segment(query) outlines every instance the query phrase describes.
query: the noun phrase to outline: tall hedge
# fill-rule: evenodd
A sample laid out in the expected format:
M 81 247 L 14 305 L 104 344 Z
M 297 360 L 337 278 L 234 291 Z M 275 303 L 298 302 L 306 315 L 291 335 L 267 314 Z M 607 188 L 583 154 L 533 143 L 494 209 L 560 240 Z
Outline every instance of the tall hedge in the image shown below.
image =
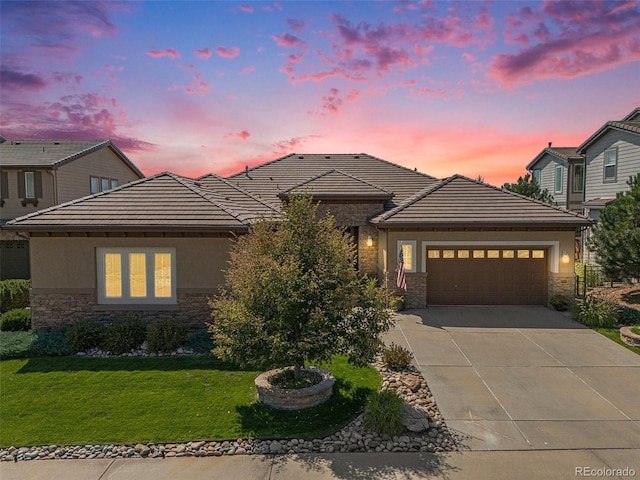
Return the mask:
M 4 313 L 10 310 L 29 307 L 30 303 L 29 294 L 31 284 L 30 280 L 14 279 L 10 279 L 0 281 L 0 312 Z

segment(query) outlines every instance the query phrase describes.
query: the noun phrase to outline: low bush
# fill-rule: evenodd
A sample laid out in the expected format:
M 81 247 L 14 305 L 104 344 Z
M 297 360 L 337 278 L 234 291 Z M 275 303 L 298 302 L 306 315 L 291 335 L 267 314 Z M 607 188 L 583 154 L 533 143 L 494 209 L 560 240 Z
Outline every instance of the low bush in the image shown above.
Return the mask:
M 0 281 L 0 312 L 6 312 L 10 310 L 29 307 L 30 303 L 29 298 L 29 293 L 31 284 L 30 280 L 14 279 L 9 279 Z
M 207 329 L 201 329 L 196 331 L 189 334 L 186 343 L 186 347 L 191 350 L 195 353 L 206 354 L 211 354 L 211 353 L 215 346 L 211 335 Z
M 115 355 L 119 355 L 130 352 L 138 348 L 142 345 L 146 338 L 147 329 L 145 324 L 138 319 L 131 317 L 115 320 L 106 327 L 102 349 Z
M 616 323 L 617 319 L 618 307 L 615 302 L 605 296 L 590 295 L 575 306 L 574 315 L 578 321 L 590 327 L 612 328 Z
M 70 347 L 77 352 L 85 352 L 91 349 L 101 347 L 105 337 L 105 327 L 100 323 L 94 320 L 86 319 L 81 319 L 73 322 L 66 330 L 66 339 Z
M 624 306 L 619 306 L 617 318 L 618 322 L 624 325 L 631 325 L 640 324 L 640 310 L 629 307 L 622 305 Z
M 567 311 L 570 307 L 572 302 L 570 298 L 564 295 L 560 294 L 555 294 L 557 295 L 552 296 L 549 302 L 554 309 L 558 311 Z
M 159 353 L 171 352 L 186 344 L 188 333 L 188 328 L 184 323 L 177 319 L 167 319 L 150 324 L 147 328 L 147 350 L 151 352 Z
M 404 430 L 404 426 L 402 422 L 402 409 L 404 402 L 402 398 L 394 391 L 390 390 L 384 390 L 370 395 L 365 406 L 364 415 L 363 419 L 365 428 L 376 433 L 394 436 L 401 434 Z
M 29 331 L 31 327 L 31 312 L 29 308 L 20 308 L 16 309 L 10 310 L 0 315 L 0 331 Z
M 403 296 L 399 295 L 390 295 L 389 298 L 388 302 L 389 308 L 396 312 L 401 311 L 405 309 L 405 299 Z
M 388 347 L 384 348 L 382 355 L 382 360 L 385 366 L 394 370 L 400 370 L 408 368 L 412 362 L 413 356 L 409 350 L 393 343 Z
M 35 357 L 42 356 L 62 356 L 71 355 L 75 353 L 66 341 L 65 331 L 62 329 L 55 329 L 57 330 L 44 331 L 40 331 L 35 334 L 34 339 L 31 345 L 29 356 Z
M 22 358 L 26 358 L 30 356 L 31 349 L 31 345 L 37 335 L 33 332 L 18 331 L 14 332 L 11 331 L 7 332 L 2 331 L 0 334 L 0 360 Z

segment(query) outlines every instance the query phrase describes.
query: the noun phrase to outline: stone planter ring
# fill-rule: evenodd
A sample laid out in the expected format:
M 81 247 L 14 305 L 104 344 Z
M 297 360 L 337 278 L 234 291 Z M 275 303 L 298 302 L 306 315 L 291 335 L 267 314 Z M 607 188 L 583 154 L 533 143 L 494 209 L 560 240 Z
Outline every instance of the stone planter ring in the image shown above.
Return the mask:
M 320 375 L 322 379 L 318 384 L 308 387 L 297 389 L 289 389 L 276 387 L 270 384 L 269 378 L 286 369 L 275 369 L 264 373 L 258 376 L 255 380 L 259 401 L 276 409 L 285 410 L 299 410 L 313 407 L 321 404 L 328 400 L 332 394 L 332 389 L 335 382 L 334 376 L 328 371 L 314 367 L 303 367 L 302 371 L 312 372 Z

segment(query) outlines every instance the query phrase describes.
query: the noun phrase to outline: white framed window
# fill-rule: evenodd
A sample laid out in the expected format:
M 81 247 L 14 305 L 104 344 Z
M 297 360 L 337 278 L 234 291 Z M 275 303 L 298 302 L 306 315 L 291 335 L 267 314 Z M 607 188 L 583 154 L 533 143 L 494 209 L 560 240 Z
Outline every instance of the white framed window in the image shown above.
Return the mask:
M 399 252 L 402 250 L 403 255 L 404 267 L 405 272 L 411 273 L 416 271 L 416 241 L 399 240 L 397 243 L 398 258 L 399 256 Z
M 539 169 L 535 169 L 532 174 L 533 178 L 537 184 L 539 186 L 540 186 L 541 176 L 541 170 Z
M 100 181 L 99 177 L 91 176 L 90 179 L 90 193 L 93 194 L 100 192 Z
M 109 178 L 101 178 L 101 191 L 105 191 L 110 189 L 110 182 Z
M 171 248 L 158 249 L 132 248 L 97 248 L 97 273 L 98 303 L 103 304 L 176 304 L 176 268 L 175 249 Z
M 613 148 L 604 151 L 604 181 L 616 181 L 617 169 L 617 148 Z
M 35 172 L 31 171 L 26 171 L 28 172 L 24 172 L 24 176 L 25 198 L 28 199 L 32 199 L 36 198 L 35 185 Z
M 579 193 L 584 191 L 584 164 L 575 164 L 573 167 L 573 172 L 572 191 L 575 193 Z
M 563 189 L 563 167 L 559 165 L 555 167 L 555 193 L 562 193 Z

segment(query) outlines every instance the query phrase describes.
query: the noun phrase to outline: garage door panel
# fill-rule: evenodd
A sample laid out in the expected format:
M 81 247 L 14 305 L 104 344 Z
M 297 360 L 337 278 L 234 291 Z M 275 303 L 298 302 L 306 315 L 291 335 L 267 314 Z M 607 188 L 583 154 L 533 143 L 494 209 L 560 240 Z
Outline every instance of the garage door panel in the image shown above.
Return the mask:
M 443 258 L 444 246 L 436 258 L 427 257 L 427 304 L 436 305 L 545 305 L 547 301 L 547 265 L 546 252 L 539 249 L 512 249 L 512 253 L 498 254 L 498 249 L 489 247 L 483 252 L 476 249 L 461 247 L 463 258 L 459 258 L 457 252 L 454 258 Z M 466 259 L 467 251 L 472 252 Z M 437 246 L 428 250 L 438 250 Z M 513 258 L 503 258 L 512 254 Z

